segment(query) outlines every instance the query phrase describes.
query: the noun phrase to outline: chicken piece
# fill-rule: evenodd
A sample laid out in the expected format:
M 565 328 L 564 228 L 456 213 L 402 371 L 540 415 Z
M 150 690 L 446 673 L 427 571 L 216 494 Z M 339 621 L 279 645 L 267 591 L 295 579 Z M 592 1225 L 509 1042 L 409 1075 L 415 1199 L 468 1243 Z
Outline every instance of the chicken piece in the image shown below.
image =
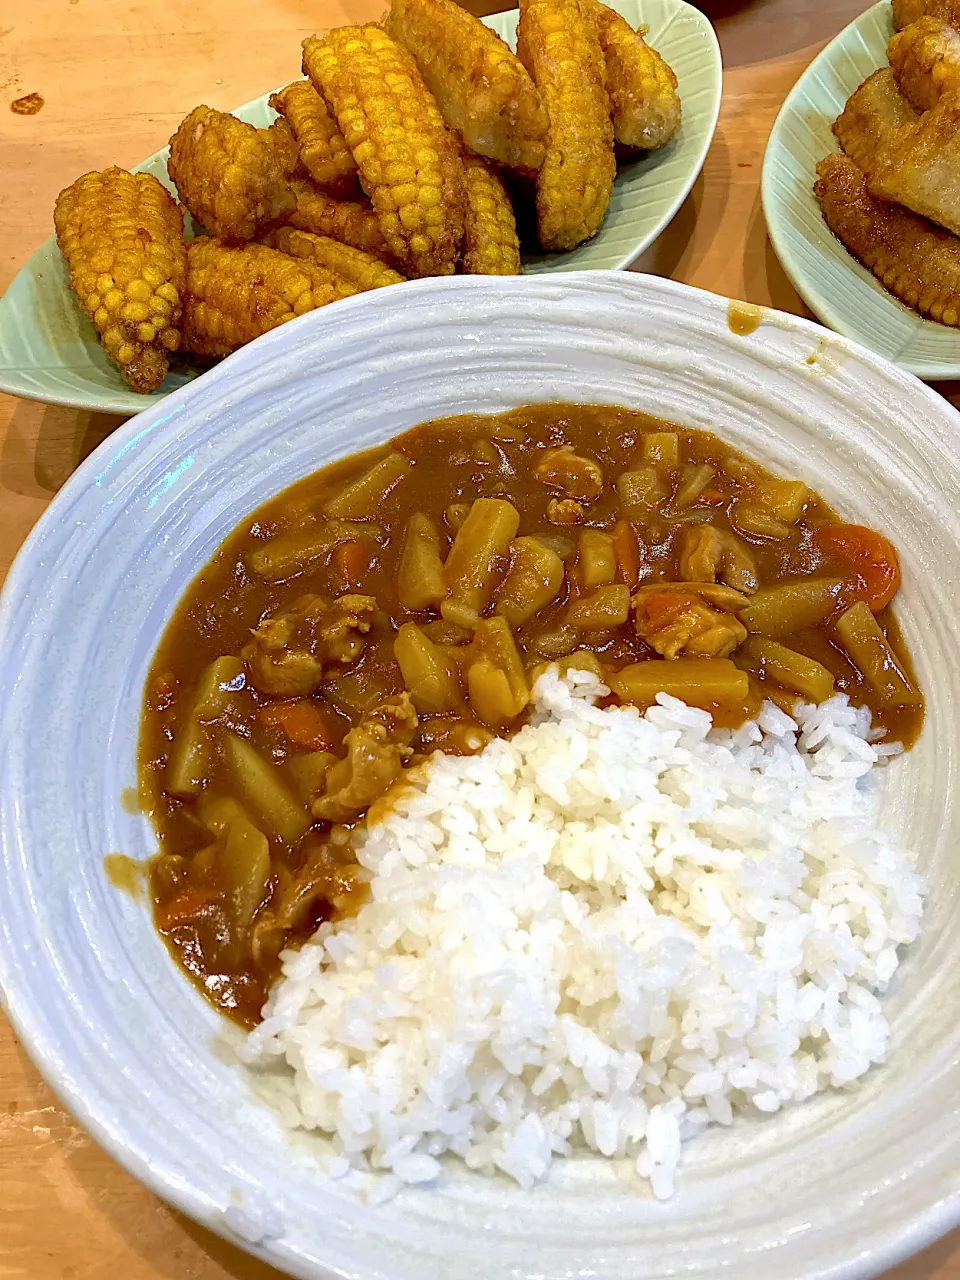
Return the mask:
M 537 215 L 539 240 L 545 250 L 570 250 L 597 233 L 605 215 L 616 171 L 610 103 L 606 88 L 606 68 L 595 21 L 579 0 L 521 0 L 517 40 L 518 56 L 531 74 L 547 110 L 549 121 L 546 155 L 537 179 Z
M 167 168 L 183 202 L 196 221 L 212 235 L 232 243 L 255 239 L 257 234 L 283 221 L 297 207 L 273 139 L 268 139 L 266 130 L 259 130 L 234 116 L 200 105 L 185 118 L 171 140 Z
M 912 24 L 925 15 L 936 18 L 960 30 L 960 0 L 892 0 L 893 19 L 896 29 L 900 30 Z
M 269 105 L 288 122 L 298 148 L 299 158 L 310 177 L 333 196 L 345 194 L 355 186 L 358 178 L 357 165 L 337 124 L 322 98 L 307 79 L 290 84 L 269 98 Z
M 897 205 L 878 200 L 870 194 L 864 173 L 847 157 L 834 153 L 820 162 L 814 192 L 829 228 L 852 254 L 900 301 L 931 319 L 950 326 L 960 325 L 960 239 Z
M 167 189 L 152 175 L 112 168 L 84 175 L 58 195 L 54 212 L 57 240 L 81 308 L 95 325 L 102 346 L 133 391 L 147 394 L 161 386 L 168 369 L 168 354 L 180 344 L 179 326 L 186 274 L 182 213 Z
M 960 233 L 960 92 L 942 95 L 935 106 L 921 115 L 917 122 L 892 131 L 878 147 L 868 183 L 870 193 L 880 199 L 896 202 L 955 233 Z
M 362 186 L 371 199 L 391 255 L 405 274 L 415 277 L 452 274 L 463 234 L 464 218 L 463 170 L 456 137 L 449 131 L 411 55 L 378 26 L 370 25 L 337 28 L 322 39 L 312 38 L 304 42 L 304 68 L 329 105 L 357 162 Z
M 901 92 L 916 111 L 923 112 L 935 106 L 942 93 L 960 90 L 960 31 L 935 18 L 924 16 L 892 37 L 887 50 L 889 60 Z
M 413 754 L 411 745 L 418 722 L 409 694 L 405 692 L 396 699 L 384 701 L 347 733 L 345 740 L 348 755 L 330 768 L 326 778 L 326 792 L 312 807 L 313 816 L 326 821 L 345 822 L 355 818 L 388 789 L 399 776 L 404 763 Z
M 359 292 L 403 282 L 404 278 L 381 260 L 368 253 L 325 236 L 315 235 L 289 227 L 283 227 L 270 234 L 269 243 L 290 256 L 312 262 L 332 272 Z
M 597 0 L 583 0 L 587 11 L 594 16 L 606 66 L 606 82 L 611 106 L 615 141 L 625 146 L 649 150 L 663 147 L 680 129 L 682 112 L 676 76 L 669 65 L 618 12 Z
M 393 0 L 384 24 L 387 31 L 415 57 L 428 88 L 436 99 L 447 125 L 458 131 L 471 151 L 511 167 L 534 171 L 542 165 L 548 124 L 546 112 L 530 75 L 500 37 L 453 0 Z
M 721 581 L 729 587 L 744 594 L 753 594 L 759 586 L 755 561 L 749 547 L 732 533 L 709 524 L 689 526 L 681 535 L 679 550 L 679 576 L 683 581 L 709 583 Z
M 577 455 L 571 446 L 562 446 L 555 449 L 547 450 L 532 468 L 532 474 L 537 480 L 559 490 L 567 497 L 586 503 L 595 501 L 603 491 L 603 471 L 596 461 Z
M 516 275 L 520 273 L 519 242 L 511 200 L 501 179 L 494 169 L 478 156 L 464 154 L 463 161 L 465 184 L 465 230 L 461 270 L 467 274 Z
M 214 238 L 202 237 L 189 243 L 187 251 L 187 282 L 182 324 L 184 350 L 205 357 L 222 357 L 281 324 L 328 303 L 357 292 L 355 288 L 325 268 L 299 260 L 257 243 L 230 248 Z
M 640 589 L 632 598 L 638 636 L 664 658 L 672 660 L 682 657 L 727 657 L 747 636 L 747 630 L 732 614 L 713 608 L 695 593 L 675 584 L 654 584 Z
M 579 524 L 584 520 L 586 513 L 581 503 L 575 500 L 567 498 L 563 499 L 551 498 L 547 505 L 546 518 L 551 524 L 559 526 L 569 526 Z
M 899 90 L 892 69 L 885 67 L 875 72 L 863 82 L 848 100 L 844 109 L 833 125 L 833 131 L 845 153 L 867 174 L 871 171 L 877 147 L 894 130 L 917 119 L 916 113 Z
M 332 601 L 318 595 L 306 595 L 289 610 L 265 618 L 251 633 L 252 639 L 240 653 L 249 667 L 252 684 L 261 692 L 276 697 L 308 696 L 316 691 L 331 664 L 350 665 L 360 656 L 376 610 L 376 600 L 369 596 L 346 594 Z
M 368 201 L 341 201 L 330 198 L 310 180 L 293 178 L 289 183 L 298 203 L 296 209 L 286 220 L 287 225 L 312 234 L 326 236 L 366 252 L 384 261 L 390 261 L 390 251 L 381 231 L 377 215 Z

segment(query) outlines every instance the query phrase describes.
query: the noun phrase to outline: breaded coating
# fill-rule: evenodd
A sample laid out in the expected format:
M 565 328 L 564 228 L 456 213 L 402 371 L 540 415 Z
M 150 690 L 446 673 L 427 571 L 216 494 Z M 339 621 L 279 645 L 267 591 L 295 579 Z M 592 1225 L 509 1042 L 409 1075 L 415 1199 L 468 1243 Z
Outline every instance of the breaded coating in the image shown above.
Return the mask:
M 611 106 L 615 140 L 622 145 L 649 150 L 662 147 L 678 132 L 681 122 L 681 106 L 676 75 L 667 63 L 619 13 L 596 0 L 583 0 L 588 12 L 595 17 L 600 43 L 606 63 L 606 84 Z
M 356 161 L 364 190 L 369 195 L 391 255 L 406 275 L 417 276 L 452 274 L 463 234 L 464 203 L 463 172 L 457 139 L 448 129 L 410 54 L 377 25 L 336 28 L 324 38 L 304 41 L 304 69 L 330 107 Z
M 515 275 L 520 273 L 519 242 L 511 200 L 501 179 L 491 165 L 480 157 L 468 154 L 463 157 L 466 195 L 465 235 L 461 270 L 466 274 Z
M 942 95 L 935 106 L 921 115 L 917 121 L 890 132 L 877 149 L 869 183 L 871 193 L 881 199 L 895 201 L 955 233 L 960 233 L 960 93 Z
M 892 37 L 888 44 L 887 54 L 901 92 L 916 111 L 923 112 L 935 106 L 942 93 L 960 90 L 960 31 L 935 18 L 924 16 Z
M 548 124 L 546 112 L 530 75 L 502 39 L 453 0 L 393 0 L 383 24 L 390 35 L 414 55 L 427 86 L 436 99 L 447 125 L 459 131 L 466 145 L 476 153 L 512 167 L 537 171 L 543 161 Z
M 269 104 L 288 121 L 296 140 L 303 167 L 314 181 L 334 195 L 347 193 L 355 184 L 358 176 L 356 163 L 336 122 L 330 113 L 323 99 L 307 79 L 292 83 L 270 97 Z
M 595 235 L 604 219 L 616 171 L 610 105 L 605 85 L 606 71 L 595 22 L 579 0 L 521 0 L 517 40 L 518 55 L 531 74 L 545 104 L 549 121 L 547 152 L 537 180 L 537 211 L 539 240 L 545 250 L 568 250 Z
M 128 172 L 116 167 L 85 174 L 58 195 L 54 212 L 55 233 L 80 305 L 96 327 L 101 344 L 132 390 L 146 394 L 160 387 L 168 370 L 168 352 L 178 349 L 186 270 L 182 211 L 166 188 L 152 174 Z
M 309 261 L 325 268 L 361 292 L 403 282 L 404 278 L 381 260 L 368 253 L 323 235 L 316 235 L 290 227 L 282 227 L 270 234 L 270 245 L 291 256 Z
M 300 167 L 299 147 L 292 129 L 287 120 L 280 115 L 266 130 L 260 130 L 272 144 L 279 164 L 284 175 L 290 177 L 297 173 Z
M 198 223 L 212 234 L 230 243 L 248 240 L 285 219 L 297 205 L 278 154 L 275 139 L 267 137 L 269 130 L 261 130 L 234 117 L 201 104 L 186 117 L 170 141 L 168 171 L 184 204 Z
M 953 327 L 960 322 L 960 239 L 896 204 L 878 200 L 870 194 L 865 175 L 850 158 L 834 152 L 819 163 L 814 192 L 829 228 L 852 254 L 903 303 L 931 319 Z
M 916 113 L 901 93 L 891 69 L 887 67 L 878 70 L 865 80 L 849 98 L 843 111 L 833 125 L 833 131 L 845 153 L 863 170 L 869 174 L 872 168 L 877 147 L 892 130 L 917 120 Z
M 951 26 L 960 29 L 960 0 L 892 0 L 893 19 L 895 28 L 901 30 L 915 22 L 920 18 L 926 15 L 939 19 Z
M 232 247 L 207 236 L 190 241 L 187 250 L 187 280 L 182 325 L 184 350 L 205 357 L 222 357 L 291 319 L 357 291 L 321 266 L 295 259 L 259 243 Z
M 324 235 L 364 251 L 384 260 L 389 260 L 390 252 L 382 233 L 377 215 L 368 201 L 340 201 L 330 198 L 311 181 L 294 179 L 290 184 L 297 200 L 297 209 L 287 220 L 287 225 L 318 235 Z

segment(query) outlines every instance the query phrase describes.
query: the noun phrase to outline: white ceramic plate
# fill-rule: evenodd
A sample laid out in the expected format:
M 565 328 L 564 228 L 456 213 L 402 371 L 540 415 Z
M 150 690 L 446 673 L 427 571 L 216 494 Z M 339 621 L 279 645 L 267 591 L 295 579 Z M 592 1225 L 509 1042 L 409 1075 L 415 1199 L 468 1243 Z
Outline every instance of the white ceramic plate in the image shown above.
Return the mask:
M 851 94 L 875 69 L 887 65 L 886 47 L 893 30 L 890 4 L 882 0 L 853 21 L 812 62 L 786 98 L 768 139 L 762 171 L 762 202 L 770 238 L 788 276 L 809 307 L 826 324 L 924 378 L 960 377 L 960 330 L 925 320 L 890 295 L 869 271 L 853 258 L 825 224 L 813 193 L 817 162 L 839 148 L 830 128 Z
M 299 1277 L 368 1280 L 651 1280 L 683 1275 L 741 1280 L 831 1280 L 865 1276 L 924 1244 L 960 1218 L 960 909 L 960 790 L 956 777 L 960 637 L 954 619 L 960 568 L 960 482 L 956 411 L 910 376 L 809 322 L 771 312 L 749 338 L 731 333 L 725 300 L 671 282 L 627 273 L 587 273 L 551 278 L 425 280 L 345 302 L 282 327 L 120 428 L 77 471 L 43 517 L 11 571 L 0 605 L 0 980 L 17 1032 L 60 1096 L 97 1138 L 138 1177 L 188 1214 Z M 885 530 L 899 547 L 905 572 L 900 615 L 931 705 L 920 745 L 885 775 L 885 820 L 918 848 L 930 888 L 926 921 L 886 1002 L 894 1030 L 891 1061 L 848 1092 L 828 1094 L 773 1119 L 739 1123 L 688 1148 L 674 1200 L 656 1204 L 599 1159 L 561 1161 L 553 1178 L 530 1193 L 453 1168 L 439 1189 L 409 1189 L 385 1207 L 369 1208 L 351 1182 L 327 1182 L 306 1141 L 292 1147 L 230 1059 L 230 1029 L 183 979 L 154 932 L 147 911 L 107 883 L 102 858 L 115 850 L 143 860 L 156 846 L 146 820 L 125 813 L 120 791 L 134 782 L 142 687 L 157 640 L 187 584 L 230 530 L 257 505 L 322 464 L 435 416 L 562 399 L 626 404 L 693 427 L 706 427 L 788 475 L 806 478 L 843 514 Z
M 591 268 L 624 268 L 649 246 L 671 220 L 699 174 L 715 131 L 722 90 L 722 67 L 719 47 L 711 24 L 699 10 L 681 0 L 609 0 L 635 26 L 646 24 L 648 38 L 676 70 L 683 107 L 683 123 L 679 135 L 666 147 L 643 160 L 620 168 L 603 228 L 592 241 L 569 253 L 530 257 L 523 268 L 529 273 L 560 272 Z M 199 376 L 197 368 L 179 358 L 160 389 L 147 397 L 130 391 L 99 345 L 93 326 L 77 306 L 55 239 L 49 239 L 24 266 L 0 299 L 0 390 L 19 396 L 106 412 L 135 413 Z M 262 127 L 277 117 L 264 95 L 235 111 L 240 118 Z M 489 16 L 483 20 L 514 47 L 517 12 Z M 166 171 L 167 147 L 134 168 L 152 173 L 173 190 Z M 78 175 L 64 173 L 64 186 Z

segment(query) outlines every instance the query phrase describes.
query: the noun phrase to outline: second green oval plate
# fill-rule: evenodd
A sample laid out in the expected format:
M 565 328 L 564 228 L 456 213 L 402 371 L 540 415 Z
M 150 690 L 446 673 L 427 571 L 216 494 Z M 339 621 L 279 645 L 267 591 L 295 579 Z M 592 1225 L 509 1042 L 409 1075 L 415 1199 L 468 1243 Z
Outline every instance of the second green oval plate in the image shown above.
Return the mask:
M 813 193 L 817 162 L 838 146 L 830 128 L 851 94 L 874 70 L 887 64 L 886 47 L 893 30 L 890 4 L 885 0 L 868 9 L 838 35 L 809 66 L 785 100 L 767 142 L 762 173 L 762 203 L 770 238 L 784 269 L 807 304 L 822 322 L 925 379 L 960 377 L 960 330 L 923 319 L 891 296 L 874 277 L 851 256 L 825 224 Z

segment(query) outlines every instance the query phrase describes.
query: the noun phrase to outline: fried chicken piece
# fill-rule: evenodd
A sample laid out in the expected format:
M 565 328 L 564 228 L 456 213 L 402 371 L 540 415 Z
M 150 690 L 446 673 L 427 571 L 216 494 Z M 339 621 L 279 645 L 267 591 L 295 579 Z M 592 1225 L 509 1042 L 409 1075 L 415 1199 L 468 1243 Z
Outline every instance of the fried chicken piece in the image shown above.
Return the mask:
M 877 149 L 868 183 L 871 194 L 881 199 L 896 202 L 955 233 L 960 233 L 960 92 L 942 95 L 935 107 L 923 113 L 915 123 L 902 126 L 887 135 Z
M 549 124 L 546 155 L 537 180 L 538 237 L 545 250 L 569 250 L 596 234 L 605 216 L 616 171 L 610 105 L 606 89 L 606 70 L 595 21 L 586 11 L 580 0 L 521 0 L 517 40 L 518 56 L 530 72 L 547 109 Z
M 285 177 L 290 177 L 297 173 L 300 166 L 299 148 L 293 132 L 288 122 L 284 117 L 280 116 L 265 130 L 260 130 L 272 144 L 279 164 Z
M 313 262 L 333 273 L 361 292 L 402 282 L 404 277 L 374 256 L 325 236 L 319 236 L 290 227 L 283 227 L 271 234 L 268 241 L 272 246 L 293 257 Z
M 960 239 L 898 205 L 875 199 L 868 190 L 866 176 L 849 158 L 834 153 L 820 162 L 814 191 L 828 226 L 848 250 L 900 301 L 929 318 L 954 327 L 960 322 Z
M 287 225 L 317 235 L 324 235 L 369 253 L 378 258 L 388 261 L 390 252 L 381 230 L 377 216 L 369 202 L 335 200 L 329 197 L 310 180 L 293 178 L 290 184 L 297 201 L 296 210 L 287 218 Z
M 463 234 L 464 214 L 463 172 L 457 139 L 448 129 L 411 55 L 376 25 L 335 28 L 323 39 L 312 38 L 304 41 L 304 68 L 330 107 L 358 165 L 363 188 L 370 197 L 392 257 L 404 273 L 414 277 L 452 274 Z
M 680 129 L 682 115 L 676 75 L 666 62 L 620 14 L 597 0 L 584 0 L 587 11 L 594 16 L 606 66 L 606 83 L 611 106 L 615 141 L 625 146 L 649 150 L 663 147 Z
M 310 594 L 297 600 L 292 607 L 264 618 L 251 633 L 251 639 L 240 653 L 249 669 L 252 682 L 258 691 L 277 697 L 308 696 L 316 691 L 332 664 L 349 665 L 359 657 L 371 628 L 377 602 L 373 597 L 346 593 L 332 601 L 318 595 Z
M 342 823 L 354 818 L 386 791 L 399 776 L 404 763 L 412 754 L 412 740 L 419 722 L 409 694 L 405 692 L 397 698 L 382 702 L 345 736 L 347 756 L 331 767 L 326 777 L 326 793 L 312 805 L 313 817 Z
M 887 66 L 876 71 L 861 84 L 848 100 L 844 109 L 833 125 L 833 131 L 845 153 L 862 169 L 869 174 L 872 168 L 877 147 L 896 128 L 916 121 L 917 115 L 898 88 L 892 70 Z
M 168 171 L 185 206 L 199 224 L 211 234 L 229 243 L 252 240 L 257 234 L 283 221 L 297 207 L 276 149 L 275 140 L 267 137 L 267 132 L 234 117 L 201 104 L 186 117 L 170 141 Z
M 516 275 L 520 273 L 519 242 L 511 200 L 501 179 L 492 166 L 478 156 L 465 154 L 463 160 L 465 178 L 466 208 L 462 271 L 467 274 Z
M 159 388 L 167 373 L 169 352 L 177 349 L 186 270 L 182 212 L 166 188 L 152 175 L 112 168 L 85 174 L 58 195 L 54 212 L 55 233 L 81 307 L 95 326 L 102 346 L 133 391 L 146 394 Z
M 926 15 L 936 18 L 960 30 L 960 0 L 892 0 L 893 19 L 895 28 L 900 31 Z
M 436 99 L 447 125 L 460 132 L 467 146 L 476 153 L 517 169 L 538 170 L 543 161 L 548 122 L 540 96 L 527 71 L 499 36 L 453 0 L 393 0 L 384 24 L 386 30 L 415 57 L 425 82 Z
M 923 112 L 935 106 L 942 93 L 960 90 L 960 31 L 935 18 L 924 16 L 892 37 L 888 45 L 887 54 L 901 92 L 916 111 Z
M 747 630 L 733 614 L 714 608 L 693 592 L 671 583 L 644 586 L 632 598 L 638 636 L 662 656 L 671 660 L 683 657 L 727 657 L 747 636 Z
M 347 194 L 355 185 L 358 178 L 357 165 L 337 124 L 322 98 L 307 79 L 290 84 L 270 97 L 269 104 L 288 122 L 298 147 L 300 160 L 310 177 L 333 196 Z
M 357 291 L 325 268 L 296 259 L 259 243 L 233 247 L 206 236 L 191 241 L 187 249 L 187 276 L 182 325 L 184 350 L 205 357 L 223 357 L 284 322 Z

